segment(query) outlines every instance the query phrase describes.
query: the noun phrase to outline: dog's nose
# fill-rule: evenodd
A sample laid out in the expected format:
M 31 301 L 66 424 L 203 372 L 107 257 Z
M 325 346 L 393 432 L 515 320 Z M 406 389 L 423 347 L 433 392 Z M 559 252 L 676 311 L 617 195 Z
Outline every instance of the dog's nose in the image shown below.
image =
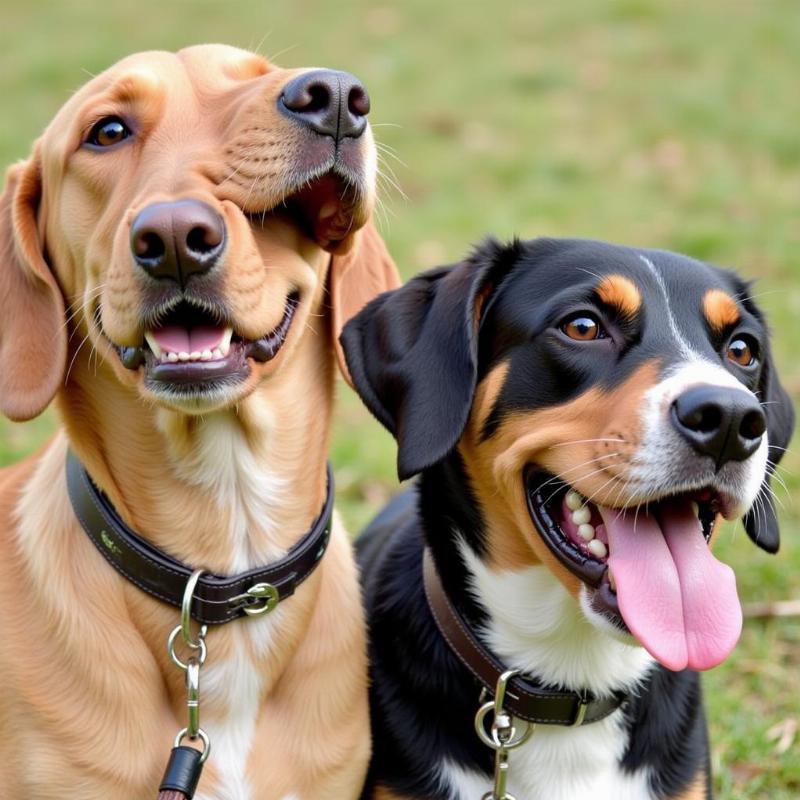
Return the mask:
M 749 393 L 732 388 L 705 385 L 696 387 L 683 392 L 672 404 L 672 421 L 674 426 L 699 454 L 712 457 L 718 468 L 730 461 L 743 461 L 758 449 L 766 428 L 766 417 L 757 399 Z
M 366 128 L 366 117 L 370 110 L 370 100 L 367 91 L 356 77 L 346 72 L 327 70 L 315 70 L 303 74 L 289 82 L 285 87 L 278 102 L 279 108 L 292 118 L 308 126 L 320 134 L 330 136 L 338 141 L 345 138 L 358 138 Z
M 130 245 L 134 261 L 153 278 L 173 280 L 184 288 L 191 276 L 208 272 L 218 261 L 225 244 L 226 233 L 224 221 L 220 215 L 204 202 L 189 199 L 174 202 L 154 203 L 141 210 L 131 225 Z

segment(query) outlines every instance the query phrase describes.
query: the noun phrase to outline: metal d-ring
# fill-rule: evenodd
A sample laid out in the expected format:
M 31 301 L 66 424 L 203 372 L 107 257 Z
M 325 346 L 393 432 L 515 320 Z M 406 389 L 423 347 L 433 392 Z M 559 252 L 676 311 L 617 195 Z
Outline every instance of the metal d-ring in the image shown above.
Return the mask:
M 522 720 L 525 726 L 521 734 L 517 735 L 517 728 L 513 724 L 510 717 L 504 708 L 504 701 L 508 683 L 515 675 L 519 674 L 520 670 L 508 670 L 500 675 L 496 685 L 494 700 L 490 700 L 481 706 L 475 716 L 475 729 L 478 736 L 483 743 L 494 750 L 502 748 L 506 750 L 513 749 L 525 743 L 531 736 L 535 727 L 532 723 Z M 487 733 L 484 722 L 489 712 L 494 712 L 491 734 Z
M 181 631 L 184 642 L 191 649 L 201 649 L 202 645 L 202 641 L 207 631 L 207 626 L 201 626 L 199 635 L 199 639 L 196 643 L 192 638 L 191 623 L 191 606 L 195 590 L 200 577 L 204 574 L 205 570 L 201 569 L 197 569 L 191 575 L 187 582 L 182 599 L 181 614 Z

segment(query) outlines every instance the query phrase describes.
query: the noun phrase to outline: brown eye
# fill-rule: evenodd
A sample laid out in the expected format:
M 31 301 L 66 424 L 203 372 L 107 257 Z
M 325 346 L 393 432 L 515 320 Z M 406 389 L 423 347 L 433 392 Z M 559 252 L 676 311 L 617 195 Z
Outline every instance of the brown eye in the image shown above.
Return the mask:
M 575 316 L 569 319 L 561 326 L 561 330 L 572 339 L 580 341 L 587 341 L 602 338 L 604 333 L 598 321 L 593 316 L 583 313 Z
M 727 355 L 728 359 L 740 366 L 745 367 L 752 366 L 756 360 L 756 347 L 749 337 L 737 336 L 728 344 Z
M 131 131 L 121 118 L 114 116 L 103 118 L 94 125 L 86 139 L 86 143 L 98 147 L 110 147 L 126 139 L 131 135 Z

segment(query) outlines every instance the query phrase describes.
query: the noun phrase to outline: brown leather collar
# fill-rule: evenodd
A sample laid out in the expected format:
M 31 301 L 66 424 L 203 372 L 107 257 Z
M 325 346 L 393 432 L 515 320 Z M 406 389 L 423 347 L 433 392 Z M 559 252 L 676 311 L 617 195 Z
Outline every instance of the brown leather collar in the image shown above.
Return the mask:
M 619 708 L 628 697 L 619 692 L 607 698 L 596 698 L 589 692 L 580 693 L 574 691 L 547 689 L 527 678 L 516 676 L 509 681 L 504 704 L 507 710 L 520 719 L 535 723 L 570 726 L 584 725 L 601 720 Z M 424 588 L 427 600 L 438 629 L 453 652 L 492 697 L 499 678 L 508 668 L 481 644 L 457 610 L 452 605 L 444 590 L 430 550 L 425 548 L 423 559 Z
M 84 530 L 100 552 L 117 571 L 142 590 L 172 605 L 180 607 L 187 582 L 194 569 L 154 547 L 124 523 L 109 500 L 95 484 L 75 455 L 69 450 L 66 465 L 68 491 L 73 509 Z M 270 611 L 277 603 L 292 595 L 297 587 L 312 573 L 326 550 L 330 536 L 334 491 L 332 468 L 327 464 L 327 492 L 322 511 L 310 529 L 284 557 L 268 565 L 233 576 L 223 576 L 207 573 L 201 576 L 196 588 L 192 605 L 192 617 L 204 624 L 223 624 L 247 614 Z

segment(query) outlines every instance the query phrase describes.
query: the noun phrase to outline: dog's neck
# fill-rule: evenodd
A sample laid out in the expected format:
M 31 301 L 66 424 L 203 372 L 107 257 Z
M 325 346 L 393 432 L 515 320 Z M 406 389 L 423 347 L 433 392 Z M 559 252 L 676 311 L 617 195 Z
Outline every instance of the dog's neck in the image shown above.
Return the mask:
M 59 399 L 59 407 L 73 448 L 99 487 L 105 492 L 125 521 L 152 544 L 193 567 L 201 567 L 222 574 L 230 574 L 268 563 L 286 552 L 308 529 L 320 511 L 326 493 L 326 464 L 333 389 L 333 364 L 327 335 L 304 336 L 290 360 L 235 408 L 195 417 L 148 405 L 118 382 L 106 365 L 90 370 L 88 357 L 77 357 L 68 386 Z
M 485 541 L 486 531 L 491 524 L 497 534 L 497 522 L 484 519 L 471 490 L 458 452 L 423 473 L 420 482 L 420 509 L 429 546 L 433 554 L 445 590 L 453 603 L 489 649 L 509 667 L 520 669 L 549 685 L 576 690 L 588 689 L 597 695 L 630 690 L 645 677 L 654 662 L 644 649 L 614 633 L 610 624 L 607 629 L 600 629 L 590 622 L 582 610 L 581 602 L 572 596 L 545 565 L 521 565 L 519 570 L 489 566 Z M 504 536 L 521 536 L 517 530 L 502 530 Z

